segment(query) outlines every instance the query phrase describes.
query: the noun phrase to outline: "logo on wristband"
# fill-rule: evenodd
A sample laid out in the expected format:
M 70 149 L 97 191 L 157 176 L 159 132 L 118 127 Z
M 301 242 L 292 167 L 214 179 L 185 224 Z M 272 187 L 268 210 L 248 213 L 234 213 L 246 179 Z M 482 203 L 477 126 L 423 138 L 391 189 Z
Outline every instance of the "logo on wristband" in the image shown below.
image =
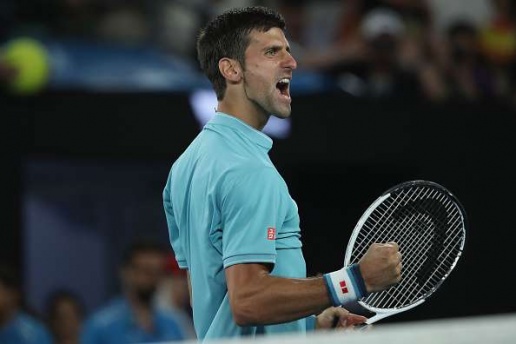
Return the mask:
M 348 289 L 345 281 L 340 281 L 339 285 L 340 283 L 341 292 L 344 294 L 348 293 Z

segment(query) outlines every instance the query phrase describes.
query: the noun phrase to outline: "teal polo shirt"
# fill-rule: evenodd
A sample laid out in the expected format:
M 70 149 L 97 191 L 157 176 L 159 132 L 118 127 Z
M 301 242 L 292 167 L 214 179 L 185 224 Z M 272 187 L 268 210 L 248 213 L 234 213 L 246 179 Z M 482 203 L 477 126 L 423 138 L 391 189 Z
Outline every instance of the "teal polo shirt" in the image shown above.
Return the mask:
M 267 326 L 238 326 L 234 321 L 230 307 L 224 269 L 235 264 L 248 263 L 266 263 L 274 265 L 271 275 L 294 278 L 306 278 L 306 265 L 303 257 L 297 205 L 291 197 L 285 182 L 267 155 L 272 146 L 272 139 L 235 117 L 218 112 L 214 116 L 172 166 L 163 193 L 164 208 L 167 219 L 170 241 L 180 267 L 189 270 L 192 286 L 192 308 L 197 337 L 202 340 L 250 335 L 290 332 L 304 332 L 313 326 L 313 318 L 299 320 L 287 323 Z

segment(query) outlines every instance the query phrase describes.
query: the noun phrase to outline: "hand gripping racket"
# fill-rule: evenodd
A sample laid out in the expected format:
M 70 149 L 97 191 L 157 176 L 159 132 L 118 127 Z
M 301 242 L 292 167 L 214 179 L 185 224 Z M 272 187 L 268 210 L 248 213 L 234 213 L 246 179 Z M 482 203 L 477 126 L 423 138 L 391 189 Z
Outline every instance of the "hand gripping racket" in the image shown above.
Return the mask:
M 389 316 L 409 310 L 421 304 L 438 289 L 454 268 L 463 251 L 466 234 L 466 217 L 464 209 L 456 197 L 444 187 L 434 182 L 418 180 L 401 183 L 391 188 L 381 195 L 363 214 L 354 229 L 347 246 L 344 267 L 358 262 L 372 243 L 396 242 L 402 255 L 402 277 L 400 282 L 394 286 L 380 292 L 373 293 L 359 300 L 358 304 L 373 314 L 365 324 L 371 324 Z

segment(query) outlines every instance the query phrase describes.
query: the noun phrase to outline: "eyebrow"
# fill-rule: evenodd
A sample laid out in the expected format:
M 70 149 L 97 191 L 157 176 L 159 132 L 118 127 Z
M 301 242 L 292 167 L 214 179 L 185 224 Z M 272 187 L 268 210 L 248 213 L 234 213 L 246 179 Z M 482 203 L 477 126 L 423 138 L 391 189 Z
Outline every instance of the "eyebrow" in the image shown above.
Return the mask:
M 272 45 L 268 45 L 263 48 L 262 50 L 265 51 L 270 49 L 274 49 L 276 51 L 283 49 L 283 45 L 273 44 Z M 291 51 L 290 47 L 288 44 L 286 47 L 286 51 L 290 53 Z

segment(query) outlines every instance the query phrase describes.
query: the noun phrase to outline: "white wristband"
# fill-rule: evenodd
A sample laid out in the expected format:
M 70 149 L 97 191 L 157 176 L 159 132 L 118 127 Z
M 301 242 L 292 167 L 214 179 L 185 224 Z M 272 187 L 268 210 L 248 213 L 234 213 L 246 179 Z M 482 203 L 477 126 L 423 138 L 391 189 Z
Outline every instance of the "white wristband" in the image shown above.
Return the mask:
M 360 280 L 362 276 L 356 276 L 355 267 L 346 267 L 334 272 L 328 273 L 323 276 L 330 295 L 334 305 L 337 306 L 346 306 L 347 304 L 354 303 L 363 296 L 365 292 L 360 284 L 364 282 Z

